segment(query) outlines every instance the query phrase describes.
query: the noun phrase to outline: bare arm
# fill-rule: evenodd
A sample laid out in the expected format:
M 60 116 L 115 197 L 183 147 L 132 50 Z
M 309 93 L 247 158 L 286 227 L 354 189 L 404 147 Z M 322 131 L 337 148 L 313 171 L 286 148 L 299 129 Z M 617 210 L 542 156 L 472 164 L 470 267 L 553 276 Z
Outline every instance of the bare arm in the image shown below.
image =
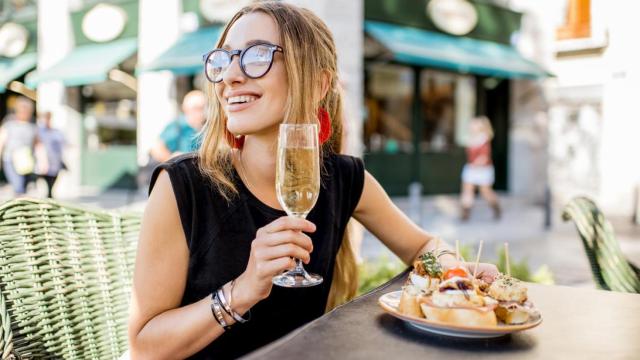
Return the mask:
M 129 336 L 132 358 L 141 359 L 184 358 L 203 348 L 221 334 L 223 330 L 216 322 L 212 315 L 208 298 L 178 309 L 185 287 L 189 254 L 176 203 L 169 178 L 166 172 L 162 172 L 150 197 L 144 214 L 140 236 L 134 276 L 129 326 Z
M 201 350 L 225 331 L 215 320 L 210 309 L 210 295 L 188 306 L 179 307 L 185 290 L 188 266 L 189 252 L 179 216 L 177 205 L 168 174 L 162 171 L 149 199 L 143 219 L 135 268 L 129 324 L 129 337 L 131 357 L 137 359 L 185 358 Z M 233 309 L 242 315 L 258 302 L 267 297 L 271 290 L 271 278 L 286 269 L 292 268 L 295 264 L 291 257 L 301 258 L 308 263 L 312 246 L 311 239 L 300 231 L 315 232 L 315 226 L 306 220 L 283 217 L 259 229 L 253 242 L 249 262 L 245 271 L 236 281 L 233 291 Z M 233 324 L 234 320 L 225 313 L 225 319 L 228 324 Z M 224 288 L 227 298 L 229 289 L 228 283 Z
M 412 264 L 420 254 L 435 249 L 436 245 L 435 237 L 425 231 L 415 224 L 393 203 L 384 190 L 374 177 L 365 170 L 365 181 L 362 195 L 354 213 L 354 217 L 379 239 L 393 252 L 408 265 Z M 444 255 L 440 259 L 445 267 L 450 267 L 458 264 L 453 255 Z M 489 276 L 497 272 L 494 265 L 484 264 L 479 269 Z M 452 249 L 447 243 L 440 241 L 438 245 L 439 249 Z M 468 263 L 461 264 L 468 267 Z
M 163 141 L 159 140 L 158 140 L 150 150 L 150 154 L 155 160 L 159 162 L 163 162 L 170 159 L 172 155 L 172 154 Z
M 431 241 L 436 237 L 423 230 L 414 223 L 393 203 L 384 190 L 374 177 L 365 170 L 365 181 L 362 195 L 353 216 L 360 222 L 404 262 L 409 266 L 424 251 L 433 250 L 436 246 L 435 241 Z M 439 249 L 451 249 L 446 243 L 440 242 Z

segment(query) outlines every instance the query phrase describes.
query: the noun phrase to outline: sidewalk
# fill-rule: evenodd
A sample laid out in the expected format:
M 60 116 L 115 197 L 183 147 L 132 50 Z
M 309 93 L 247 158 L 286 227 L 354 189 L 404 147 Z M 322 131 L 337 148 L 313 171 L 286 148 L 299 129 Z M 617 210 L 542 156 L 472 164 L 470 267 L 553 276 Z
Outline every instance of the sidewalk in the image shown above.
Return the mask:
M 92 208 L 142 212 L 146 204 L 147 197 L 145 192 L 134 190 L 119 190 L 97 191 L 89 189 L 82 189 L 71 191 L 57 191 L 62 194 L 55 199 L 58 201 Z M 37 186 L 31 185 L 28 189 L 27 196 L 34 198 L 43 198 L 46 194 L 46 187 L 43 183 L 39 182 Z M 13 191 L 9 185 L 3 184 L 0 187 L 0 204 L 13 198 Z
M 532 272 L 545 263 L 555 275 L 556 284 L 593 286 L 588 262 L 580 239 L 572 223 L 563 223 L 560 213 L 553 213 L 553 227 L 549 230 L 544 229 L 544 215 L 543 208 L 513 196 L 500 196 L 504 214 L 499 221 L 493 220 L 491 210 L 483 201 L 478 201 L 473 209 L 470 220 L 466 222 L 460 222 L 457 196 L 449 195 L 423 197 L 422 203 L 422 213 L 420 217 L 413 213 L 407 197 L 393 198 L 394 203 L 403 211 L 415 219 L 421 218 L 420 227 L 452 244 L 458 239 L 461 245 L 467 245 L 476 249 L 480 240 L 484 240 L 482 260 L 490 262 L 496 260 L 498 250 L 505 242 L 509 243 L 510 255 L 514 262 L 527 258 Z M 81 195 L 62 197 L 57 200 L 94 208 L 142 212 L 146 203 L 146 194 L 141 191 L 111 190 L 104 192 L 93 192 L 85 190 Z M 625 219 L 610 219 L 616 231 L 616 235 L 627 258 L 635 263 L 640 265 L 640 227 Z M 365 231 L 361 254 L 365 260 L 373 260 L 382 257 L 398 260 L 383 244 L 372 235 Z M 12 192 L 8 186 L 0 186 L 0 203 L 12 198 Z M 31 188 L 29 196 L 40 197 L 45 193 L 43 188 Z

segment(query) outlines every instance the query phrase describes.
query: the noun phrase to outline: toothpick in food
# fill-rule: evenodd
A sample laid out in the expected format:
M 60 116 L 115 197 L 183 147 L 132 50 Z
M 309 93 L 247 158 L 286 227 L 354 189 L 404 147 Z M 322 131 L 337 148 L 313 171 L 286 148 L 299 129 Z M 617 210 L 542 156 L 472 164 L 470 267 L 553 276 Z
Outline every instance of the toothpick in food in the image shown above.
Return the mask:
M 483 241 L 481 240 L 479 244 L 479 247 L 475 263 L 473 274 L 473 278 L 476 278 L 477 270 L 479 263 L 479 262 L 481 255 L 483 245 Z

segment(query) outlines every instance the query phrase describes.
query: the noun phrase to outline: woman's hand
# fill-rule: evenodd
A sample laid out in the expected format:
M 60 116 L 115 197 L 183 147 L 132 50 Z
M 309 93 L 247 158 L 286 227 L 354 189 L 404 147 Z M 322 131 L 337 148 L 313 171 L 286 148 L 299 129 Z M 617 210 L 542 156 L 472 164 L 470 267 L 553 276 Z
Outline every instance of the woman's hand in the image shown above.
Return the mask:
M 250 258 L 245 271 L 236 281 L 232 296 L 234 304 L 240 303 L 246 306 L 246 309 L 236 309 L 243 311 L 247 310 L 258 302 L 268 297 L 272 288 L 272 277 L 295 267 L 295 259 L 301 259 L 305 264 L 309 262 L 313 247 L 311 238 L 302 232 L 315 232 L 316 226 L 307 220 L 288 216 L 284 216 L 259 229 L 256 234 L 256 238 L 252 242 Z

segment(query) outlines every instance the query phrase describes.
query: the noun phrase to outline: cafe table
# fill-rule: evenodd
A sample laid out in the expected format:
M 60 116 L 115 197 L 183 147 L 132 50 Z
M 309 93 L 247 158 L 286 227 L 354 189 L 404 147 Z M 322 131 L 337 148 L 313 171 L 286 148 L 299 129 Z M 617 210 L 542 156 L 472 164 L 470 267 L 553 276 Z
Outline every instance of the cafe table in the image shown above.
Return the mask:
M 529 298 L 541 312 L 543 321 L 535 328 L 491 339 L 465 339 L 425 333 L 386 313 L 378 304 L 378 299 L 381 295 L 400 289 L 407 276 L 406 271 L 380 287 L 330 312 L 284 337 L 247 355 L 244 359 L 393 359 L 581 359 L 640 359 L 640 295 L 605 291 L 585 288 L 528 284 Z

